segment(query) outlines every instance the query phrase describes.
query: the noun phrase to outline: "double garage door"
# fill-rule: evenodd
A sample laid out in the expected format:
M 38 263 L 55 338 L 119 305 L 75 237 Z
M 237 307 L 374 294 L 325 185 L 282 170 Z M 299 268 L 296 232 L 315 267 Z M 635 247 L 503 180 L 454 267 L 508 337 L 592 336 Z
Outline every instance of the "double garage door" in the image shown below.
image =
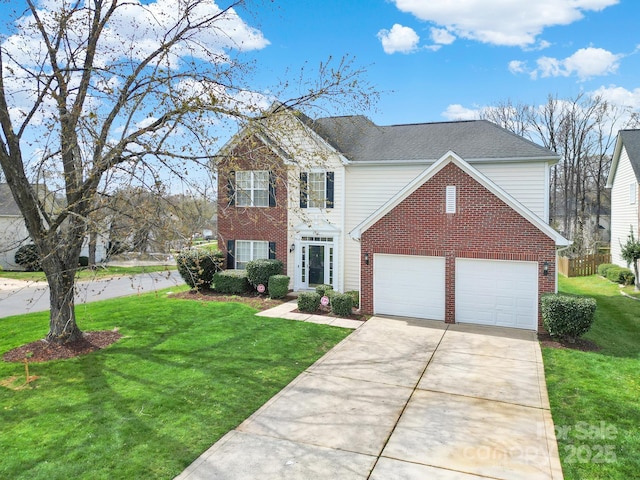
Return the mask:
M 538 313 L 538 271 L 536 262 L 469 259 L 460 258 L 456 260 L 455 285 L 455 321 L 461 323 L 470 323 L 536 330 Z M 374 313 L 439 320 L 444 320 L 446 291 L 445 280 L 445 257 L 427 257 L 404 255 L 375 254 L 374 259 Z

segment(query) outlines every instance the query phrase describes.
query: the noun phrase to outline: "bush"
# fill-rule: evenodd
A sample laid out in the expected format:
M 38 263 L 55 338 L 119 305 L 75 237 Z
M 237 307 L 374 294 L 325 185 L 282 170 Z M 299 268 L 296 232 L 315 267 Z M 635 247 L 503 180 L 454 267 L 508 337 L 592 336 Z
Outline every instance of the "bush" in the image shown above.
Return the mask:
M 351 291 L 348 291 L 344 293 L 347 294 L 351 296 L 353 301 L 353 305 L 355 308 L 359 308 L 359 291 L 355 290 Z
M 617 266 L 614 265 L 606 270 L 606 278 L 612 282 L 620 284 L 629 285 L 633 285 L 635 281 L 635 275 L 630 269 Z
M 255 288 L 261 284 L 266 286 L 267 288 L 270 276 L 281 275 L 283 272 L 283 265 L 282 261 L 274 259 L 262 259 L 258 260 L 254 260 L 247 263 L 246 267 L 247 277 L 250 284 Z
M 313 312 L 317 311 L 320 305 L 321 296 L 315 292 L 303 292 L 299 294 L 298 299 L 297 305 L 299 310 L 303 312 Z
M 316 285 L 315 291 L 322 297 L 323 296 L 327 296 L 331 297 L 333 295 L 334 289 L 333 291 L 333 286 L 326 284 Z M 327 293 L 330 292 L 332 293 Z
M 347 316 L 351 315 L 353 306 L 353 299 L 351 295 L 347 294 L 338 294 L 340 293 L 334 295 L 331 299 L 331 310 L 335 315 L 340 316 Z
M 602 264 L 598 265 L 597 270 L 598 275 L 605 277 L 607 276 L 607 271 L 612 268 L 618 268 L 618 266 L 614 264 L 606 263 L 608 264 Z
M 285 275 L 274 275 L 269 278 L 268 283 L 268 293 L 270 298 L 275 299 L 282 298 L 286 296 L 288 292 L 290 278 Z
M 224 255 L 220 252 L 212 253 L 197 249 L 184 250 L 175 255 L 179 273 L 187 284 L 193 289 L 199 290 L 202 288 L 209 288 L 212 282 L 214 274 L 222 269 L 224 259 Z
M 247 277 L 247 272 L 244 270 L 227 270 L 225 271 L 216 272 L 213 277 L 213 287 L 215 291 L 227 294 L 241 294 L 247 292 L 249 289 L 249 283 Z
M 80 256 L 79 259 L 79 266 L 82 267 L 88 267 L 89 263 L 89 257 L 85 256 Z
M 42 270 L 40 257 L 37 248 L 34 244 L 29 244 L 21 246 L 15 253 L 14 259 L 16 263 L 24 268 L 28 271 L 40 271 Z
M 596 302 L 593 298 L 581 297 L 573 297 L 554 294 L 542 296 L 541 305 L 543 324 L 548 333 L 554 337 L 559 338 L 565 338 L 573 342 L 578 337 L 584 334 L 590 329 L 593 322 L 596 308 Z

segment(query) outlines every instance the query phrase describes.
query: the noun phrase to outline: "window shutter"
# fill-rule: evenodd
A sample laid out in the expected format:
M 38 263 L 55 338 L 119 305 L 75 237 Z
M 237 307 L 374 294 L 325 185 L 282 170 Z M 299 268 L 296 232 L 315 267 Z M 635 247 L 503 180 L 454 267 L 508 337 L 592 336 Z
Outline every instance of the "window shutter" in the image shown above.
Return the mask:
M 334 208 L 334 172 L 326 172 L 326 208 Z
M 228 194 L 229 206 L 234 206 L 235 204 L 235 171 L 230 171 L 229 173 L 227 189 L 228 190 Z
M 228 240 L 227 243 L 227 269 L 235 269 L 235 241 L 233 240 Z
M 300 172 L 300 208 L 307 208 L 308 202 L 308 187 L 307 172 Z
M 276 181 L 275 175 L 273 171 L 269 171 L 269 207 L 275 207 L 276 205 L 276 189 L 275 185 Z
M 268 245 L 269 251 L 269 259 L 276 259 L 276 242 L 269 242 L 269 247 Z

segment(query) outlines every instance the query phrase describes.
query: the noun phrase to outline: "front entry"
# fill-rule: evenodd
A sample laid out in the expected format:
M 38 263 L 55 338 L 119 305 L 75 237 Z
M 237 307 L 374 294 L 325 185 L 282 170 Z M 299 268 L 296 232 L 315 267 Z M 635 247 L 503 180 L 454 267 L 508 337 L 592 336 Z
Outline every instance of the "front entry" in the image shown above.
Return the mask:
M 297 276 L 300 282 L 296 282 L 299 289 L 312 289 L 319 285 L 324 284 L 334 285 L 334 275 L 335 247 L 332 237 L 302 237 L 299 244 L 300 248 L 297 265 Z

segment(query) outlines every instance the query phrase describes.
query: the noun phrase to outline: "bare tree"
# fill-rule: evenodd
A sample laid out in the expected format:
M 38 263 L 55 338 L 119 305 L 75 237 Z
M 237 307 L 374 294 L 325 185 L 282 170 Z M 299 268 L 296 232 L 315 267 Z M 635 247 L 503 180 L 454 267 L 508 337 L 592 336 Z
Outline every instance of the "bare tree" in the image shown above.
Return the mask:
M 163 170 L 183 176 L 188 162 L 205 164 L 214 141 L 212 127 L 228 119 L 245 123 L 267 114 L 265 97 L 255 92 L 246 84 L 250 67 L 238 53 L 267 44 L 260 33 L 243 22 L 235 10 L 245 6 L 243 1 L 235 1 L 222 8 L 210 0 L 185 0 L 146 2 L 128 2 L 120 0 L 68 0 L 36 4 L 36 0 L 26 0 L 24 4 L 11 3 L 15 9 L 24 8 L 14 23 L 8 23 L 3 30 L 15 33 L 4 37 L 0 51 L 0 164 L 40 256 L 50 290 L 50 327 L 46 340 L 63 344 L 80 336 L 74 309 L 74 279 L 81 247 L 100 193 L 108 190 L 110 183 L 137 177 L 141 182 Z M 366 105 L 372 92 L 359 81 L 362 72 L 343 61 L 324 64 L 312 82 L 298 82 L 299 91 L 281 105 L 301 107 L 312 102 L 349 102 Z M 55 198 L 55 208 L 46 209 L 32 186 L 43 182 Z

